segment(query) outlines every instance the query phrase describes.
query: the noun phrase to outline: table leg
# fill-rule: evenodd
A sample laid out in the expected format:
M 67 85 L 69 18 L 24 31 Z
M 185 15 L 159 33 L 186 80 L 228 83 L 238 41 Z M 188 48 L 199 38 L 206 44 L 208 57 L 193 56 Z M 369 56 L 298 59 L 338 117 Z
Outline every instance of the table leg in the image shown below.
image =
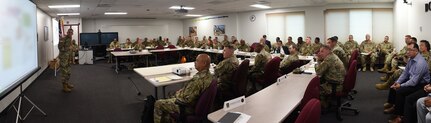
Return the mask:
M 118 70 L 119 72 L 119 67 L 118 56 L 116 56 L 116 69 L 115 70 L 117 74 L 119 73 Z
M 167 87 L 165 86 L 162 87 L 163 93 L 163 98 L 166 99 L 165 88 Z
M 156 86 L 155 88 L 155 98 L 157 101 L 158 97 L 158 90 Z
M 154 53 L 155 57 L 155 63 L 156 67 L 158 65 L 157 62 L 158 64 L 157 54 L 158 53 Z

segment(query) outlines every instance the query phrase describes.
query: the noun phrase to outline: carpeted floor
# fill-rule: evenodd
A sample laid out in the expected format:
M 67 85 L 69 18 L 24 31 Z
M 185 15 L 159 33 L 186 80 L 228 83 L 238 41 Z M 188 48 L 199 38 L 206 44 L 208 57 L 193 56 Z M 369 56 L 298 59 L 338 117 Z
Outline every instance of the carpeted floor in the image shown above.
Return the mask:
M 112 64 L 107 64 L 106 61 L 98 61 L 91 65 L 73 65 L 71 81 L 76 85 L 72 93 L 67 94 L 62 92 L 61 83 L 58 81 L 60 76 L 54 77 L 54 70 L 46 69 L 43 73 L 25 92 L 28 97 L 49 115 L 44 118 L 37 110 L 33 110 L 24 122 L 29 123 L 139 123 L 141 112 L 143 109 L 143 100 L 146 95 L 154 94 L 154 87 L 137 74 L 130 70 L 124 70 L 117 74 L 112 68 Z M 352 105 L 360 110 L 360 114 L 354 117 L 353 112 L 347 111 L 343 113 L 343 122 L 352 123 L 361 123 L 365 122 L 376 123 L 387 122 L 388 115 L 383 114 L 383 103 L 386 101 L 387 91 L 377 91 L 374 86 L 378 79 L 382 74 L 375 72 L 358 72 L 356 88 L 358 92 Z M 10 123 L 15 122 L 16 113 L 12 110 L 5 110 L 0 117 L 0 123 Z M 335 113 L 328 113 L 321 116 L 321 122 L 326 123 L 336 123 Z M 179 84 L 166 87 L 167 92 L 172 92 L 180 88 L 183 85 Z M 142 94 L 138 97 L 134 86 L 127 77 L 131 77 Z M 23 107 L 26 112 L 29 108 L 30 104 L 25 102 Z M 159 96 L 161 96 L 161 89 L 159 89 Z

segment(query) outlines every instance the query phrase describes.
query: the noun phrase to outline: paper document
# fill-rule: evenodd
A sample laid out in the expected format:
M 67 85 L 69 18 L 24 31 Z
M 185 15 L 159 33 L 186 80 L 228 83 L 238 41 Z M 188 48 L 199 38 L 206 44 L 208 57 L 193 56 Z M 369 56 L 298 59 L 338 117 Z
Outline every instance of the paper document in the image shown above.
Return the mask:
M 370 55 L 370 53 L 360 53 L 363 55 Z
M 164 77 L 157 77 L 153 79 L 153 81 L 158 82 L 165 82 L 173 80 L 167 77 L 163 76 Z
M 177 75 L 171 75 L 167 77 L 173 80 L 178 80 L 184 78 Z
M 399 66 L 400 69 L 405 70 L 405 67 L 403 66 Z

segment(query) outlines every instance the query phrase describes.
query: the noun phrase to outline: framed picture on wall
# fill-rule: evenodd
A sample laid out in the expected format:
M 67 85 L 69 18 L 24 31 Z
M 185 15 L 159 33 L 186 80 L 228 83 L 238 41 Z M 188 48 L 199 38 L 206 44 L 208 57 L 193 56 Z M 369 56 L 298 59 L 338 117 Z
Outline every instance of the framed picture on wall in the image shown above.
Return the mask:
M 217 36 L 225 35 L 225 25 L 214 25 L 214 35 Z
M 44 41 L 48 41 L 49 40 L 48 35 L 49 37 L 48 27 L 46 26 L 44 26 Z
M 197 36 L 197 26 L 192 26 L 194 27 L 189 27 L 189 35 L 193 37 L 193 36 Z

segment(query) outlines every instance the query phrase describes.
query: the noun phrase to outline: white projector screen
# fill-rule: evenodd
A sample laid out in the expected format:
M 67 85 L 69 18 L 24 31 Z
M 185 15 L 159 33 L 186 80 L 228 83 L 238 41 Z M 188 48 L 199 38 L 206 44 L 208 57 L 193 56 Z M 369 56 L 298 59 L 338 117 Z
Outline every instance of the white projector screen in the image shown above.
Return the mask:
M 0 99 L 4 99 L 2 98 L 18 86 L 30 76 L 38 69 L 37 52 L 37 30 L 36 5 L 28 0 L 0 0 L 0 12 L 2 16 L 2 19 L 0 19 L 0 28 L 1 26 L 0 35 Z

